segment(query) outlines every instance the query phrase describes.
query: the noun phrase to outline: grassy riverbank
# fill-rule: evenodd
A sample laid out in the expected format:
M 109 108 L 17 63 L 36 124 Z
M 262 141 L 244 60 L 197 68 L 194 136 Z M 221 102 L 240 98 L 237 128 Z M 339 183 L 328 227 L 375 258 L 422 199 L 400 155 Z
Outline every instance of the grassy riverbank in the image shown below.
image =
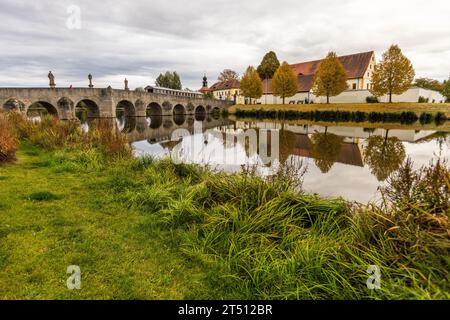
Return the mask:
M 0 239 L 0 298 L 19 298 L 38 299 L 69 298 L 176 299 L 182 298 L 295 299 L 449 299 L 449 215 L 450 173 L 445 164 L 438 163 L 419 172 L 413 172 L 408 162 L 386 190 L 386 206 L 353 206 L 340 199 L 325 199 L 301 192 L 301 181 L 293 178 L 292 168 L 287 168 L 269 180 L 262 180 L 249 174 L 232 174 L 214 173 L 201 167 L 143 158 L 133 159 L 125 153 L 111 153 L 110 139 L 96 137 L 88 148 L 76 143 L 84 135 L 73 128 L 66 131 L 66 143 L 59 146 L 34 146 L 30 138 L 22 138 L 16 162 L 0 166 Z M 73 291 L 66 289 L 67 265 L 80 265 L 82 272 L 82 289 Z M 381 289 L 369 290 L 366 285 L 368 265 L 377 265 L 381 270 Z
M 290 104 L 281 105 L 283 104 L 237 105 L 228 108 L 231 114 L 235 113 L 237 109 L 244 110 L 266 110 L 264 111 L 290 110 L 307 112 L 314 111 L 336 111 L 363 112 L 367 113 L 374 112 L 398 113 L 407 112 L 413 112 L 420 116 L 423 112 L 435 114 L 441 112 L 445 114 L 447 118 L 450 118 L 450 103 L 441 104 L 423 103 L 394 103 L 390 104 L 386 103 L 377 103 L 373 104 L 365 103 L 360 104 L 306 104 L 302 105 Z

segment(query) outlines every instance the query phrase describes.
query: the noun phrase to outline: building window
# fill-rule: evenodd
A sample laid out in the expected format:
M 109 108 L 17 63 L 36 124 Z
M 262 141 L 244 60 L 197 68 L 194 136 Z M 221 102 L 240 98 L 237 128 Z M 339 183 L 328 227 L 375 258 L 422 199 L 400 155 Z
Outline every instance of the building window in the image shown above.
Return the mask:
M 356 90 L 357 88 L 357 87 L 356 83 L 353 83 L 353 90 Z

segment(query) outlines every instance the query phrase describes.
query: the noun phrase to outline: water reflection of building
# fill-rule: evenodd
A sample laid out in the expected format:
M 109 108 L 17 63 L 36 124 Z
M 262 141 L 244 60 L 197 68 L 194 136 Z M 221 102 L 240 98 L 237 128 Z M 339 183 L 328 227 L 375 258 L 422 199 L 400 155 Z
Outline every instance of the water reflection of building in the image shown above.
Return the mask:
M 345 142 L 341 144 L 340 151 L 339 155 L 336 162 L 356 166 L 362 167 L 364 165 L 359 145 L 354 143 L 347 143 Z M 314 158 L 312 151 L 311 141 L 309 136 L 305 134 L 295 134 L 295 146 L 291 153 L 292 155 L 296 155 L 301 157 Z

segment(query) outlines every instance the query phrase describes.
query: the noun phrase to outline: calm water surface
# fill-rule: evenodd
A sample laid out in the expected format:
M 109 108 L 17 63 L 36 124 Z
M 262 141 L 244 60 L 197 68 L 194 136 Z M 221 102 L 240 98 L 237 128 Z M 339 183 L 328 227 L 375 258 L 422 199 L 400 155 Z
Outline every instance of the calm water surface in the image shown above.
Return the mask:
M 306 167 L 303 186 L 306 191 L 317 193 L 323 196 L 341 196 L 349 200 L 365 202 L 379 199 L 378 187 L 384 183 L 389 174 L 397 170 L 408 156 L 412 159 L 415 167 L 426 165 L 432 160 L 439 158 L 450 159 L 450 133 L 442 131 L 442 127 L 429 127 L 424 131 L 419 124 L 412 126 L 379 125 L 375 128 L 360 127 L 356 124 L 335 124 L 324 126 L 304 122 L 296 124 L 292 122 L 238 121 L 202 115 L 197 117 L 191 116 L 140 118 L 127 119 L 120 117 L 116 119 L 118 127 L 127 133 L 137 156 L 148 155 L 160 158 L 169 157 L 188 163 L 205 164 L 214 169 L 236 172 L 250 166 L 256 168 L 257 174 L 264 176 L 274 174 L 281 164 L 287 164 Z M 260 154 L 263 147 L 271 150 L 273 142 L 268 130 L 272 130 L 278 134 L 279 140 L 278 154 L 270 164 L 264 164 Z M 255 132 L 256 144 L 263 143 L 254 150 L 248 140 L 237 139 L 239 132 Z

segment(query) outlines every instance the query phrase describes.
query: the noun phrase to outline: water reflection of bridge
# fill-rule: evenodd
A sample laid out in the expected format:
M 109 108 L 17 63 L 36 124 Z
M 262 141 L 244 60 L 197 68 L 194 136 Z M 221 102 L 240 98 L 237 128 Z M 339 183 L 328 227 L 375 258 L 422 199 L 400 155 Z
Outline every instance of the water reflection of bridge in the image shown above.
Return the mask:
M 131 142 L 146 140 L 151 143 L 166 141 L 171 140 L 172 134 L 176 129 L 186 129 L 190 134 L 194 134 L 194 124 L 197 122 L 201 122 L 202 133 L 203 132 L 209 129 L 218 128 L 231 125 L 235 122 L 219 117 L 214 117 L 209 115 L 199 116 L 161 116 L 143 117 L 123 118 L 118 121 L 119 128 L 126 133 L 129 140 Z

